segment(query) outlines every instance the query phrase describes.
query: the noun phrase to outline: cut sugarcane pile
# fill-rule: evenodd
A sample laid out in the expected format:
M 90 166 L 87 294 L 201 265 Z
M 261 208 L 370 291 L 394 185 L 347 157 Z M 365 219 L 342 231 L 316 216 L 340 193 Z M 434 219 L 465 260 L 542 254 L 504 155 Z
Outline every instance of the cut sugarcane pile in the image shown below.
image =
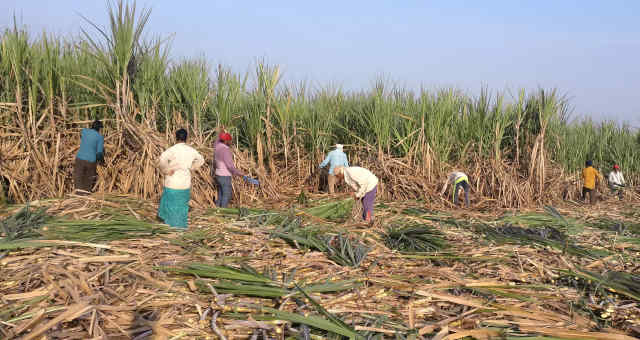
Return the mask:
M 599 217 L 596 211 L 572 207 L 576 211 L 560 210 L 561 219 L 547 211 L 500 215 L 459 215 L 429 210 L 417 205 L 382 204 L 375 207 L 381 227 L 374 229 L 330 222 L 330 215 L 313 216 L 307 207 L 282 210 L 256 209 L 216 209 L 192 211 L 190 229 L 184 233 L 140 234 L 140 228 L 154 228 L 154 205 L 124 197 L 91 197 L 40 202 L 32 205 L 46 207 L 53 219 L 33 229 L 40 234 L 0 242 L 0 338 L 43 339 L 127 339 L 152 337 L 162 339 L 285 337 L 335 338 L 336 334 L 349 338 L 456 339 L 522 338 L 551 339 L 632 339 L 640 335 L 640 243 L 630 227 L 623 230 L 605 227 L 608 223 L 633 226 L 637 218 L 632 207 L 611 210 Z M 45 239 L 69 234 L 41 233 L 42 228 L 55 231 L 60 219 L 80 221 L 76 241 Z M 17 207 L 4 215 L 9 217 L 21 210 Z M 119 239 L 97 237 L 117 233 Z

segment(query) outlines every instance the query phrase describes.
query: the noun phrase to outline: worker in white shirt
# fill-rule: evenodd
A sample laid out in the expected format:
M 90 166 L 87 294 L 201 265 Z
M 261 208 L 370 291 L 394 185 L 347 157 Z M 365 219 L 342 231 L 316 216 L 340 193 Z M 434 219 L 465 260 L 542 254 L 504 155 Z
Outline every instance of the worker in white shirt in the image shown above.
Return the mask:
M 620 170 L 619 165 L 615 164 L 612 171 L 609 174 L 608 178 L 608 182 L 609 186 L 613 193 L 618 195 L 619 199 L 622 200 L 624 195 L 623 190 L 626 184 L 623 174 Z
M 167 224 L 173 227 L 183 229 L 187 229 L 187 224 L 191 186 L 191 171 L 201 167 L 204 163 L 204 159 L 202 155 L 192 147 L 186 144 L 187 136 L 187 130 L 181 129 L 176 132 L 176 144 L 169 148 L 161 154 L 157 165 L 163 175 L 165 175 L 164 186 L 158 212 L 158 216 Z
M 334 169 L 334 174 L 337 179 L 343 179 L 351 187 L 356 191 L 354 195 L 357 200 L 360 200 L 363 206 L 363 220 L 369 223 L 373 223 L 373 208 L 377 192 L 378 178 L 370 171 L 364 168 L 358 167 L 352 167 L 336 166 Z
M 458 203 L 458 192 L 460 188 L 464 188 L 465 199 L 465 203 L 466 207 L 469 207 L 469 194 L 470 186 L 468 176 L 462 172 L 457 171 L 450 173 L 442 189 L 440 194 L 442 195 L 444 194 L 449 183 L 452 183 L 452 200 L 455 205 L 459 204 Z

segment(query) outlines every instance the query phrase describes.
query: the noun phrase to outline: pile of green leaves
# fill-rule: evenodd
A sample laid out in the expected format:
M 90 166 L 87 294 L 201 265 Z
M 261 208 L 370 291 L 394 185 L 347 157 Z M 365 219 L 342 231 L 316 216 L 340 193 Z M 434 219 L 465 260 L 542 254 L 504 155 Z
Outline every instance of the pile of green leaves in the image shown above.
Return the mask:
M 601 258 L 609 255 L 608 251 L 582 247 L 575 244 L 569 236 L 571 234 L 576 234 L 582 231 L 585 226 L 574 219 L 564 217 L 554 208 L 550 206 L 545 206 L 545 214 L 535 212 L 523 214 L 506 216 L 494 222 L 484 223 L 474 226 L 475 230 L 483 233 L 487 239 L 500 243 L 536 244 L 561 250 L 569 254 L 591 258 Z
M 69 240 L 73 241 L 88 242 L 120 240 L 125 239 L 146 238 L 156 235 L 169 233 L 174 230 L 170 227 L 138 220 L 133 217 L 125 215 L 118 215 L 109 220 L 78 220 L 56 219 L 47 224 L 48 230 L 40 232 L 45 239 Z
M 334 234 L 320 233 L 317 229 L 307 228 L 289 232 L 284 232 L 274 231 L 272 234 L 277 237 L 281 238 L 298 249 L 317 250 L 325 253 L 328 258 L 340 265 L 356 267 L 360 265 L 371 249 L 360 241 L 343 233 Z
M 621 235 L 640 235 L 640 223 L 633 222 L 626 220 L 620 220 L 607 217 L 600 217 L 587 223 L 588 226 L 603 230 L 615 232 Z
M 478 228 L 485 236 L 489 240 L 499 243 L 536 244 L 557 249 L 573 255 L 594 258 L 601 258 L 608 255 L 607 251 L 595 249 L 588 249 L 577 245 L 563 232 L 553 227 L 548 226 L 528 228 L 508 224 L 502 226 L 494 227 L 486 225 Z
M 571 278 L 576 278 L 582 281 L 582 285 L 590 287 L 597 292 L 602 290 L 603 288 L 608 290 L 609 292 L 622 295 L 640 302 L 640 275 L 623 272 L 618 272 L 612 271 L 601 275 L 579 268 L 575 270 L 557 270 L 566 277 Z
M 241 207 L 239 208 L 217 208 L 208 210 L 208 214 L 221 215 L 227 217 L 234 217 L 239 221 L 244 221 L 249 222 L 249 226 L 253 227 L 278 224 L 282 223 L 286 218 L 286 214 L 276 211 L 271 211 L 259 209 Z
M 282 310 L 275 308 L 257 305 L 246 306 L 255 310 L 250 317 L 258 321 L 281 320 L 288 321 L 295 325 L 300 325 L 297 339 L 309 339 L 313 338 L 332 339 L 340 339 L 347 338 L 353 340 L 364 340 L 366 337 L 338 317 L 334 315 L 321 306 L 318 302 L 309 295 L 310 291 L 297 285 L 295 287 L 300 298 L 293 298 L 297 305 L 297 313 Z M 248 315 L 240 313 L 226 315 L 232 318 L 237 318 L 246 319 Z M 315 309 L 316 315 L 309 313 L 311 308 Z M 318 336 L 315 331 L 325 331 Z M 315 333 L 311 333 L 309 327 L 313 329 Z M 378 339 L 374 337 L 370 339 Z M 303 302 L 304 299 L 307 303 Z
M 291 294 L 296 295 L 295 282 L 294 283 L 295 270 L 291 273 L 283 275 L 279 281 L 276 273 L 270 273 L 266 271 L 261 273 L 246 264 L 235 267 L 224 265 L 211 265 L 203 263 L 190 263 L 180 267 L 160 267 L 159 269 L 169 272 L 191 274 L 199 278 L 208 278 L 217 280 L 197 280 L 196 284 L 202 292 L 211 292 L 209 285 L 215 288 L 218 293 L 269 298 L 283 297 Z M 305 290 L 312 293 L 322 293 L 344 291 L 356 287 L 360 284 L 354 280 L 346 281 L 323 282 L 304 285 Z
M 448 245 L 443 238 L 443 233 L 436 229 L 432 226 L 424 224 L 414 223 L 409 225 L 403 226 L 398 223 L 395 223 L 387 228 L 383 236 L 384 242 L 388 248 L 405 252 L 421 252 L 438 251 L 443 249 Z
M 511 224 L 519 226 L 525 226 L 529 228 L 541 228 L 550 227 L 558 230 L 566 234 L 576 234 L 582 231 L 584 226 L 575 219 L 563 216 L 553 206 L 545 206 L 545 213 L 537 212 L 532 212 L 509 215 L 504 216 L 495 222 L 502 224 Z
M 17 213 L 6 218 L 0 222 L 0 230 L 3 236 L 0 240 L 5 241 L 14 241 L 35 238 L 39 236 L 38 230 L 51 218 L 46 213 L 46 207 L 38 208 L 33 208 L 27 205 L 26 207 L 18 211 Z
M 531 227 L 529 228 L 507 224 L 506 225 L 495 227 L 488 225 L 483 225 L 476 228 L 476 230 L 482 232 L 486 239 L 499 243 L 535 244 L 560 250 L 569 254 L 591 258 L 602 258 L 610 255 L 607 251 L 598 249 L 588 248 L 576 245 L 564 232 L 549 226 Z
M 347 199 L 339 201 L 333 201 L 316 206 L 305 210 L 306 213 L 316 217 L 336 222 L 343 221 L 350 217 L 353 208 L 354 200 L 352 199 Z

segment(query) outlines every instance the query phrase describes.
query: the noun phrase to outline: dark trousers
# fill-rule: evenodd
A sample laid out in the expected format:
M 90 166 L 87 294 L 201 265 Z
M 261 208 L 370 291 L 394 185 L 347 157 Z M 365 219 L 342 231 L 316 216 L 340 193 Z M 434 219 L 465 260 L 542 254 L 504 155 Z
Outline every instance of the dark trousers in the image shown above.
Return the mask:
M 458 203 L 458 191 L 461 186 L 464 190 L 465 200 L 465 204 L 468 208 L 469 204 L 469 192 L 470 186 L 467 180 L 458 183 L 454 186 L 453 201 L 453 203 L 457 205 Z
M 75 163 L 74 170 L 74 185 L 76 190 L 80 190 L 88 192 L 91 192 L 97 178 L 97 167 L 96 162 L 91 162 L 83 160 L 77 158 Z
M 216 203 L 216 207 L 226 208 L 231 200 L 232 194 L 232 176 L 216 176 L 215 178 L 218 186 L 218 195 Z
M 583 187 L 582 192 L 582 198 L 586 203 L 586 196 L 588 193 L 589 197 L 589 203 L 593 204 L 595 202 L 594 195 L 594 189 L 590 189 L 585 187 Z
M 610 188 L 612 193 L 617 195 L 620 200 L 623 200 L 624 196 L 624 191 L 623 193 L 624 187 L 619 185 L 614 184 L 610 184 Z
M 368 221 L 374 220 L 373 219 L 373 212 L 374 204 L 377 192 L 377 185 L 375 188 L 368 192 L 362 197 L 361 201 L 363 205 L 363 220 Z

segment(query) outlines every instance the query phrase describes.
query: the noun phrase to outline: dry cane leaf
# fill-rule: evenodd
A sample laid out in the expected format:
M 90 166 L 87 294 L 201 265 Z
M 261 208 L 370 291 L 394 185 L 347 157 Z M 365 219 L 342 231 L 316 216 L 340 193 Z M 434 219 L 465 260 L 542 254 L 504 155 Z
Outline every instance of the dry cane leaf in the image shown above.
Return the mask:
M 477 329 L 475 330 L 464 331 L 453 334 L 447 336 L 442 340 L 454 340 L 461 339 L 465 337 L 470 336 L 476 339 L 481 340 L 489 340 L 493 337 L 496 337 L 500 335 L 498 331 L 486 329 Z

